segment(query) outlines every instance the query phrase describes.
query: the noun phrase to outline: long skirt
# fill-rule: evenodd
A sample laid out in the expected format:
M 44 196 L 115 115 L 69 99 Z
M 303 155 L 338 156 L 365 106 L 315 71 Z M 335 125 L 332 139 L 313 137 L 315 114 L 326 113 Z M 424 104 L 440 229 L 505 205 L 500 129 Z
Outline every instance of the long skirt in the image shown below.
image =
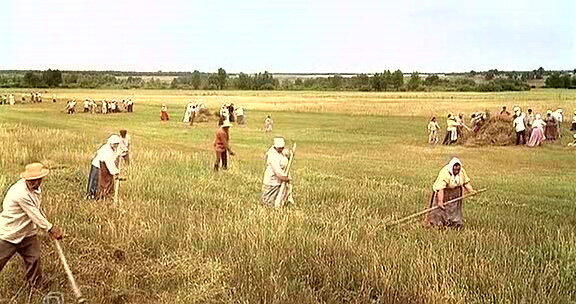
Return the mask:
M 451 131 L 447 131 L 442 144 L 446 145 L 450 145 L 451 144 L 456 143 L 458 137 L 457 135 L 457 131 L 455 130 Z
M 557 138 L 558 132 L 557 132 L 558 130 L 556 125 L 552 123 L 548 123 L 546 126 L 545 130 L 545 134 L 546 140 L 556 140 Z
M 463 227 L 463 212 L 462 208 L 463 204 L 463 200 L 459 200 L 459 201 L 445 205 L 445 209 L 438 208 L 428 213 L 425 219 L 425 223 L 434 227 Z M 444 202 L 446 202 L 461 197 L 463 193 L 463 187 L 458 187 L 444 190 Z M 431 198 L 429 208 L 438 206 L 437 197 L 437 192 L 433 192 Z
M 535 127 L 537 128 L 533 128 L 532 131 L 530 138 L 527 144 L 527 146 L 531 147 L 540 146 L 541 144 L 546 138 L 545 138 L 543 129 L 540 127 Z
M 89 199 L 94 199 L 96 196 L 98 188 L 99 182 L 99 170 L 101 170 L 93 165 L 92 165 L 89 173 L 88 184 L 87 192 L 86 197 Z
M 161 113 L 161 120 L 164 121 L 168 121 L 169 119 L 168 113 L 163 111 Z
M 104 199 L 108 197 L 112 191 L 114 187 L 114 181 L 113 176 L 109 171 L 105 163 L 106 162 L 100 162 L 99 179 L 99 186 L 98 191 L 96 197 L 96 199 Z
M 271 186 L 273 185 L 263 185 L 262 190 L 261 200 L 264 206 L 274 207 L 277 198 L 280 194 L 281 185 Z M 292 185 L 287 183 L 285 188 L 284 186 L 284 191 L 280 203 L 280 207 L 288 204 L 293 204 L 294 202 L 292 195 Z

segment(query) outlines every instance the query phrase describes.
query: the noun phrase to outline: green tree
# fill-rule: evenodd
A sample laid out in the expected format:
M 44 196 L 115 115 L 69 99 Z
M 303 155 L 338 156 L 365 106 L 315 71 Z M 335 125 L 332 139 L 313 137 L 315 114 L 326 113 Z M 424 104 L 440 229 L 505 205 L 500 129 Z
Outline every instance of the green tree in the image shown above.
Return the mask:
M 217 85 L 218 89 L 223 90 L 226 86 L 226 84 L 228 76 L 226 72 L 223 68 L 219 68 L 218 70 L 217 77 Z
M 424 85 L 429 86 L 435 86 L 439 84 L 440 83 L 440 79 L 438 75 L 434 74 L 430 74 L 432 75 L 427 76 L 424 81 Z
M 397 91 L 398 90 L 404 85 L 404 76 L 401 70 L 396 70 L 392 75 L 392 80 L 391 82 Z
M 343 77 L 339 75 L 334 75 L 333 77 L 329 77 L 329 80 L 331 88 L 336 89 L 337 89 L 341 88 L 343 81 Z
M 24 87 L 34 88 L 43 86 L 42 83 L 42 79 L 35 73 L 31 71 L 27 71 L 29 72 L 26 72 L 23 78 L 23 82 L 22 83 Z
M 192 74 L 191 80 L 191 84 L 194 89 L 196 90 L 200 88 L 201 82 L 201 75 L 199 71 L 197 70 L 195 70 Z
M 378 73 L 375 73 L 370 80 L 373 90 L 378 91 L 382 91 L 382 74 Z
M 421 78 L 418 72 L 413 72 L 407 84 L 408 89 L 413 90 L 417 90 L 420 86 L 421 82 Z
M 386 70 L 382 75 L 381 82 L 382 88 L 384 91 L 388 91 L 389 88 L 392 84 L 393 86 L 393 75 L 391 71 L 390 70 Z M 403 79 L 402 77 L 402 81 L 403 83 Z
M 49 69 L 43 72 L 42 73 L 42 79 L 45 84 L 49 87 L 56 87 L 62 84 L 62 73 L 58 70 L 53 70 Z

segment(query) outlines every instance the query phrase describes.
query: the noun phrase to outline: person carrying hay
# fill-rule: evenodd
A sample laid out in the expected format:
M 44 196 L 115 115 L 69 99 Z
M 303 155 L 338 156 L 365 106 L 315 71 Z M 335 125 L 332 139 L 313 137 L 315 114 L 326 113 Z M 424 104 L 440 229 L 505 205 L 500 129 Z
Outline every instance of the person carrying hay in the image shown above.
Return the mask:
M 114 186 L 114 178 L 118 176 L 120 172 L 116 162 L 118 157 L 117 151 L 119 146 L 122 141 L 121 137 L 117 135 L 113 135 L 108 138 L 107 143 L 102 146 L 97 152 L 95 158 L 93 159 L 91 169 L 89 175 L 87 199 L 96 199 L 98 200 L 107 198 Z
M 463 196 L 464 191 L 471 192 L 475 192 L 470 183 L 470 179 L 462 166 L 461 161 L 457 158 L 453 158 L 445 167 L 441 169 L 433 186 L 433 191 L 430 202 L 429 208 L 437 206 L 440 207 L 428 213 L 424 221 L 426 225 L 433 227 L 452 227 L 459 228 L 463 227 L 463 199 L 447 205 L 443 203 Z
M 292 195 L 292 188 L 290 182 L 291 179 L 287 171 L 289 160 L 287 155 L 289 152 L 285 147 L 285 138 L 277 137 L 273 139 L 273 146 L 266 152 L 266 168 L 264 174 L 261 201 L 266 206 L 274 207 L 278 195 L 282 195 L 281 202 L 281 207 L 287 203 L 292 204 L 294 201 Z M 285 189 L 284 193 L 280 193 L 281 186 L 283 182 L 287 183 Z

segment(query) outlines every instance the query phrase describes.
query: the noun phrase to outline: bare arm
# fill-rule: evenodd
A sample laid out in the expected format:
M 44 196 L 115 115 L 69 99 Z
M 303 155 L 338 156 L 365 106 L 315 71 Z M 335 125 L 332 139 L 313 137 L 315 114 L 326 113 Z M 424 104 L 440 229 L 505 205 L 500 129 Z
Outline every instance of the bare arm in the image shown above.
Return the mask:
M 442 189 L 437 192 L 437 202 L 438 206 L 442 209 L 444 209 L 444 190 Z

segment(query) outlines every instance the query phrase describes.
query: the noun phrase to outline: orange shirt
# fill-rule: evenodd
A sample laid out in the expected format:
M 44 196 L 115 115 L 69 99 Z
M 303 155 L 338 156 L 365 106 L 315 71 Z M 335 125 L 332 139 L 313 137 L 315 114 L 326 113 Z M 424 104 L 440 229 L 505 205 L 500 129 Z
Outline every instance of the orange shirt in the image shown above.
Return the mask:
M 223 152 L 227 150 L 228 149 L 229 135 L 221 126 L 217 131 L 215 137 L 215 139 L 213 145 L 216 152 Z

